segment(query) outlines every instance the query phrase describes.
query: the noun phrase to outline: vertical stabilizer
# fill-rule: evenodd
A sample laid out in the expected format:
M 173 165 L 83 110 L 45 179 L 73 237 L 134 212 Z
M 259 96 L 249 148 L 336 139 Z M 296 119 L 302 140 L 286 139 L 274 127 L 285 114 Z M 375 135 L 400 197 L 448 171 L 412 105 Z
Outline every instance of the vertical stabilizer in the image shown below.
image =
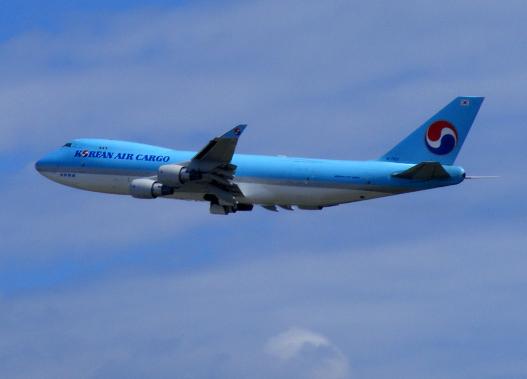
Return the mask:
M 484 99 L 483 97 L 469 97 L 465 96 L 456 98 L 407 137 L 387 153 L 380 160 L 405 163 L 416 163 L 428 161 L 434 161 L 442 164 L 449 165 L 453 164 L 463 144 Z

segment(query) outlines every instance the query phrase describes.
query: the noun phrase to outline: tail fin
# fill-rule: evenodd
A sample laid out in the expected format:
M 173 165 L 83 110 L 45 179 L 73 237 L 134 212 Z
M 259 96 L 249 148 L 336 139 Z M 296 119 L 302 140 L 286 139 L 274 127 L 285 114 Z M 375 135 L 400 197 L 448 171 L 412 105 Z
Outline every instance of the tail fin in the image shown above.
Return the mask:
M 387 153 L 379 160 L 407 163 L 417 163 L 427 161 L 434 161 L 442 164 L 449 165 L 453 164 L 473 123 L 475 118 L 484 99 L 483 97 L 457 97 L 445 107 L 427 121 Z

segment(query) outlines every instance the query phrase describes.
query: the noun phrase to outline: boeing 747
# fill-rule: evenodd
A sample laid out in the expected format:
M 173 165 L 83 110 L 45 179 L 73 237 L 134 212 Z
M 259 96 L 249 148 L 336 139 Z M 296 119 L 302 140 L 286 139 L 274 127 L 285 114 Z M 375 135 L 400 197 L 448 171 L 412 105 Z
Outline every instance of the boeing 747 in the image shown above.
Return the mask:
M 379 159 L 362 161 L 332 160 L 288 157 L 235 154 L 237 142 L 247 125 L 239 125 L 221 136 L 213 139 L 198 152 L 182 151 L 138 143 L 105 139 L 75 139 L 43 157 L 35 165 L 37 171 L 51 180 L 70 187 L 91 191 L 132 196 L 139 199 L 167 198 L 210 202 L 210 213 L 224 215 L 241 211 L 251 211 L 256 204 L 274 212 L 280 208 L 291 211 L 294 207 L 310 210 L 393 195 L 459 184 L 466 178 L 464 169 L 454 163 L 483 101 L 483 97 L 458 97 L 437 113 Z

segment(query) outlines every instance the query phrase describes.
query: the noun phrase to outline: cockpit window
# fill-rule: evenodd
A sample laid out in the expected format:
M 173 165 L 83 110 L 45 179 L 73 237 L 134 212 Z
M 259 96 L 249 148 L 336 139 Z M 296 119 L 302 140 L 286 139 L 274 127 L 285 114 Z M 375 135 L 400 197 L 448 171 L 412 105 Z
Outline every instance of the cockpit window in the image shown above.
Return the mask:
M 67 143 L 62 146 L 64 147 L 71 147 L 72 145 L 72 143 Z

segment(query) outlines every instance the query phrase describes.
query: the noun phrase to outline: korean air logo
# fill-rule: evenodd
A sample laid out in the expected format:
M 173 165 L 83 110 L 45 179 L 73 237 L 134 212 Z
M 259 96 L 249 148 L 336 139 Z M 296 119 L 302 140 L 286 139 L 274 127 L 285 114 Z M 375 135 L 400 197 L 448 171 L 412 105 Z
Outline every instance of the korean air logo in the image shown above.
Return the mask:
M 89 151 L 87 150 L 83 150 L 80 155 L 83 157 L 88 157 L 89 155 Z
M 441 120 L 432 123 L 428 128 L 425 137 L 425 142 L 429 150 L 433 153 L 439 155 L 445 155 L 451 152 L 456 146 L 458 139 L 458 133 L 454 125 L 447 121 Z

